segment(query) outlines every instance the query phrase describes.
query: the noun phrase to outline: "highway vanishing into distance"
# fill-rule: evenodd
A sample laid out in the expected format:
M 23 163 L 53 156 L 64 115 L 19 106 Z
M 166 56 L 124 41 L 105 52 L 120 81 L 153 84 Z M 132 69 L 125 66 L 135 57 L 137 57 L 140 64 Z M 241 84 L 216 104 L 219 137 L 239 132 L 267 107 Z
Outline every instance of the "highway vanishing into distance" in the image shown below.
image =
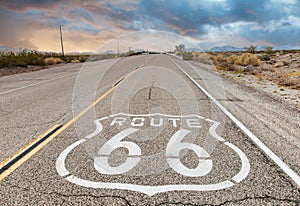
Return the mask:
M 171 55 L 157 54 L 155 55 L 143 55 L 78 64 L 67 64 L 39 71 L 8 76 L 0 78 L 0 160 L 0 205 L 300 205 L 300 114 L 298 110 L 261 92 L 221 77 L 207 65 L 193 62 L 187 62 Z

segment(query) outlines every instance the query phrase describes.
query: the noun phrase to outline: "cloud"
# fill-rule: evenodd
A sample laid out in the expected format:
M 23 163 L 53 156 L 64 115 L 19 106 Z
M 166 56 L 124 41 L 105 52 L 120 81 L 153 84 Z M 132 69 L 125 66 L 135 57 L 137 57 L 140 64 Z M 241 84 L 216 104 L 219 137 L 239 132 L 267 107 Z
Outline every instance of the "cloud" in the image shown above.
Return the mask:
M 163 30 L 186 36 L 202 42 L 210 42 L 210 44 L 232 43 L 238 46 L 258 42 L 263 42 L 267 44 L 285 44 L 290 43 L 299 44 L 300 28 L 300 0 L 205 0 L 201 1 L 195 0 L 170 1 L 166 0 L 129 0 L 125 1 L 117 0 L 76 0 L 72 1 L 38 0 L 19 1 L 15 0 L 1 2 L 0 17 L 1 28 L 0 33 L 0 44 L 15 47 L 29 47 L 59 51 L 57 44 L 58 27 L 62 24 L 66 43 L 66 50 L 79 50 L 81 48 L 94 50 L 96 42 L 103 42 L 129 32 L 151 30 Z
M 35 45 L 30 41 L 29 37 L 33 34 L 34 30 L 31 26 L 27 23 L 22 22 L 22 18 L 20 16 L 16 15 L 15 16 L 13 12 L 7 12 L 1 9 L 0 10 L 0 23 L 1 27 L 0 32 L 0 44 L 15 48 L 24 48 L 37 49 L 37 45 Z
M 86 9 L 77 7 L 78 8 L 76 8 L 72 10 L 71 10 L 69 15 L 71 19 L 84 20 L 88 22 L 94 22 L 94 19 L 91 13 L 88 11 Z
M 23 1 L 15 0 L 11 0 L 9 1 L 1 1 L 1 7 L 4 8 L 15 11 L 26 11 L 32 9 L 39 9 L 46 10 L 53 9 L 61 3 L 63 3 L 62 1 L 58 0 L 29 0 Z

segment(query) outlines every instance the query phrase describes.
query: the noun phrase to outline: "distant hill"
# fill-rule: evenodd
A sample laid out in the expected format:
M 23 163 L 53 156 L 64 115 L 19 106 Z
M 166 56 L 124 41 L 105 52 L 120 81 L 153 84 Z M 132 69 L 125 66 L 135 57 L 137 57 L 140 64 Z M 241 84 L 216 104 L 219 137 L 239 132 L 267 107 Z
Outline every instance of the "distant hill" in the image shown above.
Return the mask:
M 235 46 L 228 45 L 226 46 L 217 46 L 210 49 L 209 51 L 214 52 L 229 52 L 240 51 L 244 51 L 246 50 L 244 46 L 244 48 L 235 47 Z M 296 45 L 288 44 L 289 45 L 285 45 L 273 47 L 273 50 L 279 50 L 277 51 L 284 50 L 300 50 L 300 45 Z M 262 45 L 258 45 L 256 48 L 257 51 L 261 51 L 265 50 L 267 46 Z
M 204 50 L 200 48 L 188 48 L 187 47 L 186 52 L 203 52 Z
M 5 46 L 0 46 L 0 52 L 9 53 L 7 52 L 19 53 L 24 52 L 24 53 L 39 52 L 35 50 L 25 49 L 27 48 L 22 48 L 16 49 Z M 42 53 L 44 52 L 40 52 L 41 53 Z
M 245 48 L 240 48 L 233 46 L 227 45 L 225 46 L 217 46 L 210 49 L 209 51 L 214 52 L 223 52 L 238 51 L 245 51 Z
M 273 47 L 273 50 L 300 50 L 300 46 L 299 45 L 295 45 L 290 44 L 286 45 Z
M 258 51 L 262 51 L 266 49 L 268 47 L 266 46 L 257 46 L 256 49 Z
M 0 52 L 8 53 L 9 52 L 16 52 L 14 53 L 19 52 L 17 51 L 19 50 L 8 47 L 4 46 L 0 46 Z

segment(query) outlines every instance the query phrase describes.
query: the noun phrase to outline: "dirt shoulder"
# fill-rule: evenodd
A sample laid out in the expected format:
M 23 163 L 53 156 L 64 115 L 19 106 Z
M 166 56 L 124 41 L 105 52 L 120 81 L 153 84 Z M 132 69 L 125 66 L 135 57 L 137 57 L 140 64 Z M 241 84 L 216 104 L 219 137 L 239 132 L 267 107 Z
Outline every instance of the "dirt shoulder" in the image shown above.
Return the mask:
M 277 99 L 283 100 L 287 102 L 295 107 L 300 109 L 300 94 L 299 90 L 293 89 L 288 88 L 290 87 L 279 85 L 266 79 L 262 79 L 256 76 L 252 75 L 243 74 L 239 74 L 232 72 L 227 72 L 218 70 L 219 73 L 223 76 L 230 79 L 240 83 L 251 87 L 264 92 L 272 96 Z
M 6 68 L 8 67 L 2 68 L 0 68 L 0 77 L 17 74 L 23 73 L 27 73 L 31 72 L 36 71 L 47 69 L 49 69 L 68 65 L 79 64 L 83 64 L 81 63 L 60 63 L 62 64 L 57 64 L 41 66 L 34 66 L 30 65 L 25 67 L 12 67 Z
M 271 54 L 267 54 L 263 53 L 247 56 L 246 63 L 240 62 L 242 58 L 243 54 L 226 53 L 220 54 L 209 54 L 206 56 L 214 61 L 203 62 L 206 64 L 211 64 L 211 70 L 219 72 L 222 76 L 251 87 L 264 92 L 272 96 L 277 99 L 285 101 L 294 107 L 300 109 L 300 53 L 297 52 L 291 53 L 274 52 Z
M 51 68 L 51 66 L 27 66 L 25 67 L 14 67 L 6 68 L 8 67 L 2 68 L 0 70 L 0 77 L 11 75 L 22 73 L 26 73 L 34 71 L 37 71 L 45 69 Z M 57 66 L 56 64 L 55 66 Z

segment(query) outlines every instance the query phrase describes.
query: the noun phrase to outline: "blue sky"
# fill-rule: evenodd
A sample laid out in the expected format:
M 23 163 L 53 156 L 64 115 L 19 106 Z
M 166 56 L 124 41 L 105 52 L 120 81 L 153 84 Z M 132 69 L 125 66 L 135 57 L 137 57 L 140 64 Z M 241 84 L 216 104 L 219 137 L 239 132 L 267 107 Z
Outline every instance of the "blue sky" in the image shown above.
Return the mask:
M 106 42 L 121 35 L 132 32 L 161 30 L 184 36 L 195 41 L 199 47 L 210 47 L 224 45 L 244 46 L 252 44 L 259 45 L 269 45 L 274 46 L 288 44 L 300 45 L 300 0 L 200 0 L 134 0 L 122 1 L 114 0 L 108 1 L 76 0 L 72 1 L 36 0 L 19 1 L 15 0 L 1 1 L 0 14 L 0 45 L 17 48 L 24 47 L 31 49 L 54 51 L 59 51 L 58 30 L 59 25 L 63 25 L 65 44 L 67 52 L 78 51 L 93 51 Z

